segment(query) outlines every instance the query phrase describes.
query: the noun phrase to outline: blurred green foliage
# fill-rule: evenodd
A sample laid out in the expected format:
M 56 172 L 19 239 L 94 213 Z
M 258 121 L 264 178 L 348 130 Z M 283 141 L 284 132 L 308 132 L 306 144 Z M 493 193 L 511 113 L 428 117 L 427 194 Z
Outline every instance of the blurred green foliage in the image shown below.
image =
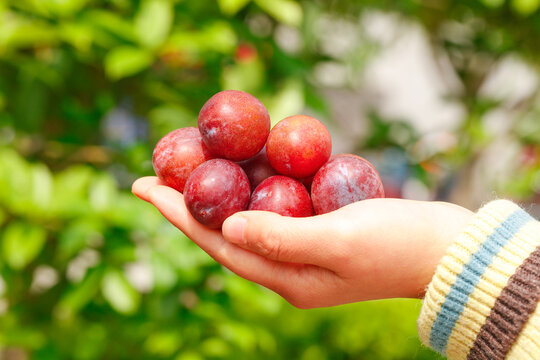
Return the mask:
M 474 157 L 487 140 L 479 118 L 497 105 L 497 100 L 480 98 L 477 91 L 490 66 L 506 53 L 515 53 L 537 66 L 539 62 L 540 14 L 538 0 L 394 1 L 197 0 L 0 0 L 0 342 L 2 359 L 109 359 L 140 358 L 190 360 L 220 359 L 434 359 L 436 355 L 420 346 L 415 334 L 415 321 L 420 302 L 403 300 L 375 302 L 308 311 L 295 310 L 276 295 L 236 277 L 220 267 L 149 206 L 130 195 L 129 186 L 137 176 L 152 174 L 151 153 L 156 140 L 175 128 L 194 125 L 199 108 L 214 93 L 225 88 L 243 89 L 257 95 L 268 107 L 274 122 L 305 108 L 327 117 L 329 110 L 312 76 L 317 63 L 332 60 L 360 69 L 377 47 L 366 39 L 349 53 L 334 57 L 321 49 L 317 21 L 322 16 L 357 18 L 364 10 L 397 13 L 426 27 L 436 50 L 447 53 L 466 90 L 458 100 L 466 106 L 467 118 L 459 133 L 459 148 L 446 159 L 456 168 Z M 538 112 L 530 103 L 513 130 L 532 159 L 509 191 L 521 197 L 529 196 L 540 167 Z M 390 125 L 373 113 L 372 133 L 361 147 L 376 148 L 391 146 L 408 151 L 417 138 L 412 132 L 405 143 L 396 139 Z M 297 49 L 285 49 L 277 43 L 276 31 L 294 29 L 301 35 L 302 45 Z M 447 37 L 442 29 L 449 23 L 465 24 L 471 32 L 466 42 Z M 415 163 L 416 175 L 428 182 L 425 166 Z M 399 133 L 413 131 L 400 123 Z

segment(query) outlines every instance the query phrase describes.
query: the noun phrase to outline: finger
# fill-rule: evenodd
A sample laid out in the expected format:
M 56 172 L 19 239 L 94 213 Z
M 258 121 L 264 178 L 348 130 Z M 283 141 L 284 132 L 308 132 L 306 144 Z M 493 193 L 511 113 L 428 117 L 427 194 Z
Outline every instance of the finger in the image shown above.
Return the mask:
M 259 255 L 241 248 L 224 240 L 219 230 L 210 229 L 197 222 L 190 214 L 185 204 L 183 195 L 171 188 L 165 186 L 157 185 L 150 188 L 147 192 L 149 201 L 174 225 L 183 232 L 208 254 L 217 261 L 238 275 L 246 279 L 262 285 L 281 294 L 287 291 L 286 287 L 297 269 L 292 265 L 269 260 Z
M 132 188 L 132 193 L 143 200 L 148 201 L 147 193 L 150 188 L 157 185 L 166 185 L 158 177 L 152 176 L 144 177 L 138 179 L 133 183 Z
M 257 253 L 271 260 L 315 265 L 331 269 L 343 259 L 346 259 L 346 243 L 339 243 L 340 223 L 339 219 L 332 214 L 303 218 L 284 217 L 275 213 L 263 211 L 248 211 L 235 214 L 227 219 L 223 225 L 222 231 L 226 240 L 241 247 Z

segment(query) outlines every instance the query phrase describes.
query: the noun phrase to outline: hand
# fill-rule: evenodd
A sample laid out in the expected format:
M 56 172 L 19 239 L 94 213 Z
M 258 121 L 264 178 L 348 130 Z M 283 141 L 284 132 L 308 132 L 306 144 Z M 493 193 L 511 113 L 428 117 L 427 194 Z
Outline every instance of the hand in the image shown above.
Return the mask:
M 328 214 L 306 218 L 296 218 L 284 217 L 271 212 L 251 211 L 237 213 L 226 220 L 221 231 L 209 229 L 198 223 L 190 214 L 185 205 L 182 194 L 164 185 L 157 177 L 146 177 L 136 181 L 133 186 L 133 193 L 142 199 L 151 203 L 172 223 L 217 261 L 238 275 L 275 291 L 296 307 L 305 308 L 328 306 L 373 299 L 404 297 L 418 298 L 422 296 L 436 269 L 437 265 L 455 236 L 462 231 L 473 215 L 470 211 L 451 203 L 390 199 L 373 199 L 354 203 Z

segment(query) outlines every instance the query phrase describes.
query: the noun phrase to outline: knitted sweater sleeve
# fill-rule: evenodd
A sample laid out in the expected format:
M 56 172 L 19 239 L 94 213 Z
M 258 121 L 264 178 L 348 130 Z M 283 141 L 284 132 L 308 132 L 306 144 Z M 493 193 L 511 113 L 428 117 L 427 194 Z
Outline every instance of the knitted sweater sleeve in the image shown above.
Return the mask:
M 540 359 L 540 306 L 537 306 L 540 299 L 540 224 L 511 201 L 496 200 L 483 207 L 450 247 L 438 267 L 426 294 L 418 321 L 419 336 L 423 343 L 452 360 L 457 359 Z

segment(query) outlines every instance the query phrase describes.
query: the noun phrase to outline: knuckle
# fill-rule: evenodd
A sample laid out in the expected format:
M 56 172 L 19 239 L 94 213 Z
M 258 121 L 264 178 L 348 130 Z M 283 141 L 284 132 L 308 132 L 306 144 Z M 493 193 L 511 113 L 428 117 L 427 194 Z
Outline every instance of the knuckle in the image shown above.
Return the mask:
M 253 245 L 256 251 L 264 256 L 274 258 L 279 258 L 281 254 L 282 241 L 280 237 L 276 233 L 272 226 L 269 226 L 264 229 L 260 231 Z

